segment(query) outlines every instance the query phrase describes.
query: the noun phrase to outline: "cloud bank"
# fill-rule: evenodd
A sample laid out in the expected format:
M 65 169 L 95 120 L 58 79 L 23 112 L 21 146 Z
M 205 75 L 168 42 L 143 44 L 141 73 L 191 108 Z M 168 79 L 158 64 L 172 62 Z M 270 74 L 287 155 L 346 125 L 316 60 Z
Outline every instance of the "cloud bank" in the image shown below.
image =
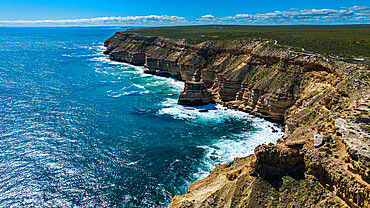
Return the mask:
M 356 7 L 344 8 L 339 9 L 341 10 L 329 9 L 305 9 L 301 10 L 297 9 L 292 9 L 289 11 L 278 11 L 262 14 L 257 14 L 253 15 L 247 14 L 238 14 L 234 16 L 219 18 L 220 21 L 228 21 L 240 23 L 253 23 L 276 24 L 329 24 L 352 23 L 369 23 L 370 17 L 370 7 L 366 6 L 354 6 Z
M 162 25 L 169 24 L 167 25 L 179 24 L 183 24 L 188 22 L 183 17 L 163 15 L 149 15 L 147 16 L 129 16 L 123 17 L 119 16 L 117 17 L 101 17 L 85 19 L 77 19 L 55 20 L 24 20 L 6 21 L 0 20 L 0 25 L 27 25 L 34 26 L 32 25 L 43 26 L 86 26 L 109 25 Z
M 13 20 L 15 21 L 0 20 L 0 26 L 150 26 L 173 25 L 207 24 L 290 24 L 370 24 L 370 6 L 354 6 L 352 7 L 343 7 L 339 9 L 292 9 L 288 11 L 278 11 L 260 14 L 250 14 L 246 13 L 242 14 L 237 14 L 233 16 L 220 17 L 216 17 L 211 14 L 209 14 L 193 19 L 187 19 L 183 17 L 176 16 L 160 15 L 113 17 L 101 17 L 85 19 L 46 20 Z

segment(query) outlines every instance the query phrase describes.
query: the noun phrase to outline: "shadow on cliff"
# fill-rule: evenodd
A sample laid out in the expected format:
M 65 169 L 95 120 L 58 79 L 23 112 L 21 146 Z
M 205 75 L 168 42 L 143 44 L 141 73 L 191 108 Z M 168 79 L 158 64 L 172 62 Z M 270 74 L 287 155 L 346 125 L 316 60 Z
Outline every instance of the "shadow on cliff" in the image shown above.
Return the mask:
M 297 180 L 305 179 L 304 178 L 305 167 L 303 155 L 300 151 L 301 147 L 288 147 L 280 145 L 271 145 L 261 145 L 256 148 L 255 151 L 257 158 L 256 169 L 256 173 L 262 178 L 272 185 L 273 187 L 278 188 L 283 184 L 283 176 L 289 176 Z
M 280 188 L 283 184 L 283 179 L 285 176 L 289 176 L 296 180 L 300 180 L 304 179 L 304 165 L 299 165 L 296 167 L 291 167 L 292 170 L 285 173 L 277 172 L 268 172 L 265 170 L 257 170 L 258 175 L 264 180 L 268 182 L 272 187 L 276 188 Z

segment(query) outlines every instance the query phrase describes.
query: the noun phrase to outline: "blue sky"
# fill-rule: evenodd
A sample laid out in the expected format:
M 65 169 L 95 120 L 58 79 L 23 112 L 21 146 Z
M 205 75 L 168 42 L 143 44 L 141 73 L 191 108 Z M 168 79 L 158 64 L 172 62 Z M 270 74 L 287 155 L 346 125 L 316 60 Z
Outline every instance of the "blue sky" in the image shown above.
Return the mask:
M 359 0 L 278 0 L 253 1 L 247 0 L 224 1 L 216 0 L 178 0 L 171 1 L 159 0 L 155 1 L 143 0 L 138 1 L 114 0 L 106 1 L 88 0 L 30 0 L 26 1 L 18 0 L 0 0 L 0 26 L 44 26 L 75 25 L 143 25 L 147 26 L 166 25 L 211 24 L 334 24 L 369 23 L 370 7 L 366 4 L 369 1 Z

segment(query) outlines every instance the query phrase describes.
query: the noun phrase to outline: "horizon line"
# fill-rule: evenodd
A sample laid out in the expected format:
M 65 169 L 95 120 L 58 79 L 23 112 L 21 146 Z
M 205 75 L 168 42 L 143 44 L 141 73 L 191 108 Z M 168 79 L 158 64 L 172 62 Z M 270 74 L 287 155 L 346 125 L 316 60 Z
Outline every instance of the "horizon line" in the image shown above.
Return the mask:
M 4 26 L 0 25 L 0 28 L 115 28 L 113 27 L 120 28 L 134 28 L 138 27 L 143 28 L 152 28 L 157 27 L 155 28 L 170 27 L 182 27 L 203 26 L 357 26 L 361 25 L 366 26 L 370 26 L 370 23 L 342 23 L 320 24 L 309 24 L 311 23 L 305 24 L 216 24 L 212 23 L 214 24 L 195 24 L 173 25 L 37 25 L 33 26 L 29 25 L 23 26 L 15 25 L 17 26 L 8 25 L 10 26 Z

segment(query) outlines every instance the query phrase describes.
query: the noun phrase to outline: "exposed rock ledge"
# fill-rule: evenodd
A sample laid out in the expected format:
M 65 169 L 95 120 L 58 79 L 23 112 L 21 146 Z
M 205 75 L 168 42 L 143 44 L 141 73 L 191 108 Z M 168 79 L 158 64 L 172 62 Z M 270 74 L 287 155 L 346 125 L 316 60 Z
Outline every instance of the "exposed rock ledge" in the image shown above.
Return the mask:
M 186 86 L 179 99 L 179 104 L 198 105 L 216 102 L 232 108 L 252 113 L 265 118 L 285 124 L 285 134 L 278 144 L 261 145 L 255 149 L 255 154 L 244 158 L 237 158 L 233 161 L 216 167 L 206 178 L 191 185 L 185 194 L 174 197 L 169 207 L 285 207 L 289 206 L 326 207 L 334 206 L 345 207 L 369 207 L 370 180 L 369 157 L 369 114 L 367 110 L 369 106 L 369 90 L 368 69 L 336 60 L 327 59 L 321 56 L 295 52 L 286 47 L 275 45 L 268 41 L 234 41 L 223 47 L 217 42 L 205 42 L 195 46 L 185 44 L 183 40 L 176 41 L 158 37 L 142 37 L 125 32 L 116 34 L 105 42 L 106 52 L 110 59 L 148 67 L 148 73 L 177 78 L 186 82 Z M 358 108 L 358 103 L 365 107 Z

